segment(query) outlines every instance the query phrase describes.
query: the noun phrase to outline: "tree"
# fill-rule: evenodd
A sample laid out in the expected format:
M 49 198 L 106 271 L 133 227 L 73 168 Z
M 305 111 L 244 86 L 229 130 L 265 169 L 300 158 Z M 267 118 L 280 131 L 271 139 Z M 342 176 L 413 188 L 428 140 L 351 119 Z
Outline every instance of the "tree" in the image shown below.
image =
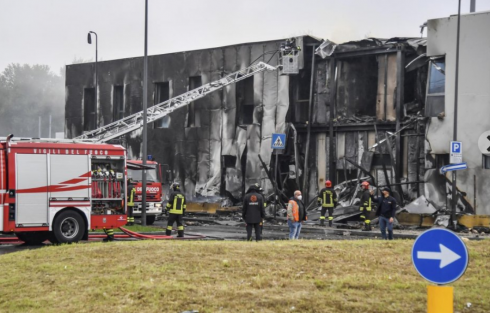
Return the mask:
M 64 82 L 62 77 L 51 72 L 49 67 L 45 65 L 11 64 L 0 74 L 0 136 L 5 136 L 12 133 L 17 137 L 38 137 L 38 122 L 40 116 L 42 121 L 41 134 L 42 137 L 49 137 L 49 117 L 51 114 L 52 120 L 52 135 L 54 138 L 54 132 L 59 132 L 64 130 Z

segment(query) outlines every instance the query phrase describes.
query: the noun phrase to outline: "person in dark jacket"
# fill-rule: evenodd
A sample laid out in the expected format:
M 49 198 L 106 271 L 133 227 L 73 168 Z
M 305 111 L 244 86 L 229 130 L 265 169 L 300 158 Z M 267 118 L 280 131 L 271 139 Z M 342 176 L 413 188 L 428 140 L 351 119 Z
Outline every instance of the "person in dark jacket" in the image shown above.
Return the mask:
M 379 213 L 379 221 L 381 234 L 383 239 L 393 240 L 393 224 L 396 211 L 396 202 L 395 198 L 391 196 L 391 190 L 388 188 L 383 188 L 382 190 L 383 196 L 374 198 L 374 202 L 378 203 L 378 208 L 377 213 Z M 387 239 L 386 232 L 386 228 L 388 228 L 388 237 Z
M 243 206 L 242 217 L 246 224 L 247 236 L 247 241 L 252 241 L 252 229 L 255 229 L 255 233 L 256 241 L 262 240 L 261 231 L 260 226 L 265 216 L 264 203 L 264 199 L 260 192 L 260 186 L 252 185 L 248 190 L 244 198 L 243 202 Z
M 178 235 L 177 237 L 184 237 L 184 228 L 183 215 L 185 214 L 186 206 L 186 202 L 185 197 L 180 190 L 180 183 L 174 183 L 171 188 L 172 190 L 166 207 L 169 214 L 166 232 L 166 236 L 170 236 L 172 232 L 173 226 L 175 222 L 177 223 Z

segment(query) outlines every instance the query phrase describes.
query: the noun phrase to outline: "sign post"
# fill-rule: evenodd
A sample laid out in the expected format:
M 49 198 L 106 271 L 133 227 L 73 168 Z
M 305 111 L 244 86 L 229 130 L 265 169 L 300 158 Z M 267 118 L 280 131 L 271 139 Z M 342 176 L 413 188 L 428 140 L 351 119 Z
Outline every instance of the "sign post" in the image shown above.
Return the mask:
M 454 136 L 454 141 L 451 141 L 450 146 L 450 164 L 461 164 L 463 161 L 462 146 L 462 142 L 456 140 L 456 136 Z M 456 189 L 457 187 L 456 181 L 457 177 L 456 171 L 453 171 L 452 176 L 452 207 L 451 218 L 453 225 L 455 231 L 457 227 L 456 215 L 457 193 Z
M 428 313 L 453 313 L 453 287 L 445 286 L 440 286 L 454 282 L 462 276 L 466 270 L 469 260 L 467 248 L 462 240 L 454 233 L 446 229 L 439 228 L 435 228 L 426 231 L 417 237 L 412 248 L 412 261 L 415 268 L 422 277 L 430 282 L 437 284 L 439 286 L 428 286 L 428 303 Z
M 277 214 L 278 192 L 277 176 L 278 160 L 278 151 L 276 150 L 285 149 L 286 135 L 284 134 L 277 134 L 273 133 L 272 136 L 271 147 L 273 150 L 275 154 L 275 170 L 274 174 L 275 186 L 275 195 L 274 214 L 274 218 L 276 218 Z

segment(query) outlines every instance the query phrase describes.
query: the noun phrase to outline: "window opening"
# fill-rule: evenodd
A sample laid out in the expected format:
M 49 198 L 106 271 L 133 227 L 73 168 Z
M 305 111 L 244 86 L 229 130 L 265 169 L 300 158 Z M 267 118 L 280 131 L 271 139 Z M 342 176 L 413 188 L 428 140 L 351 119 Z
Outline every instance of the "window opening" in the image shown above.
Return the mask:
M 116 121 L 121 119 L 124 118 L 125 113 L 124 100 L 124 86 L 121 85 L 119 86 L 114 85 L 113 90 L 113 121 Z
M 96 128 L 96 108 L 95 93 L 95 89 L 93 88 L 85 88 L 84 91 L 84 125 L 83 129 L 84 131 L 88 131 L 92 130 Z

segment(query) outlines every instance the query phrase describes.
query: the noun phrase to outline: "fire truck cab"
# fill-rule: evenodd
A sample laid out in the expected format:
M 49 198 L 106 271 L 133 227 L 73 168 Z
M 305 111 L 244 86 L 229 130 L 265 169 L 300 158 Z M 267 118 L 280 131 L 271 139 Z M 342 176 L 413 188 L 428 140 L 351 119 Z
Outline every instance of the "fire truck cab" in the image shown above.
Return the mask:
M 48 239 L 55 243 L 71 243 L 88 238 L 88 231 L 92 229 L 115 228 L 126 225 L 126 151 L 121 145 L 99 144 L 84 141 L 45 139 L 21 139 L 9 137 L 0 139 L 0 232 L 4 233 L 14 233 L 22 240 L 29 244 L 38 244 Z
M 146 166 L 146 177 L 147 181 L 146 192 L 146 224 L 151 225 L 155 222 L 157 215 L 162 214 L 162 178 L 161 167 L 157 162 L 148 160 Z M 134 209 L 133 213 L 136 218 L 141 218 L 142 214 L 142 190 L 143 160 L 127 160 L 128 166 L 128 179 L 131 180 L 132 186 L 136 189 L 136 193 L 134 201 Z

